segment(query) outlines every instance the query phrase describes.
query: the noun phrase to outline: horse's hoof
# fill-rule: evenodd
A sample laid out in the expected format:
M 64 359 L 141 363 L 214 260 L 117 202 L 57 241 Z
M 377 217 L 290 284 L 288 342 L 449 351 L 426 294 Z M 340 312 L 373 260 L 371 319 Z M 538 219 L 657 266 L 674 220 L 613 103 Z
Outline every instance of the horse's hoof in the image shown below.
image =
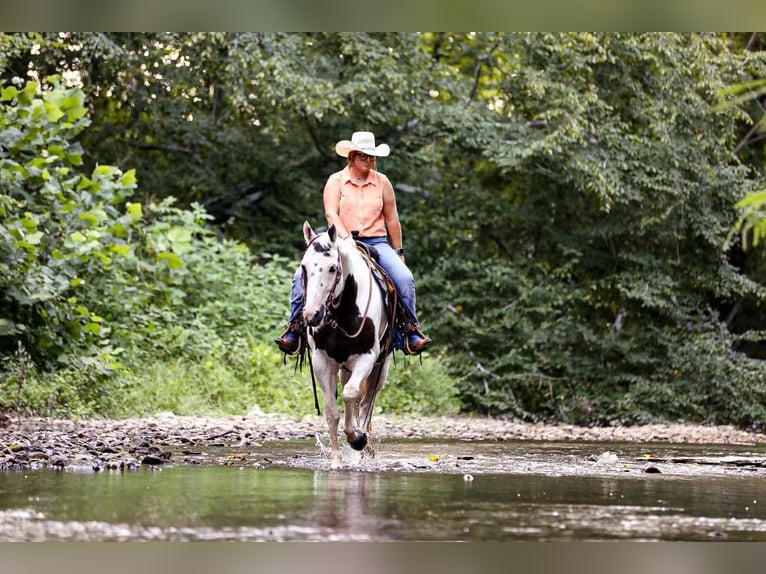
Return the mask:
M 348 434 L 347 437 L 348 442 L 352 449 L 359 451 L 363 450 L 367 443 L 367 434 L 364 432 L 358 430 L 354 430 L 353 433 Z

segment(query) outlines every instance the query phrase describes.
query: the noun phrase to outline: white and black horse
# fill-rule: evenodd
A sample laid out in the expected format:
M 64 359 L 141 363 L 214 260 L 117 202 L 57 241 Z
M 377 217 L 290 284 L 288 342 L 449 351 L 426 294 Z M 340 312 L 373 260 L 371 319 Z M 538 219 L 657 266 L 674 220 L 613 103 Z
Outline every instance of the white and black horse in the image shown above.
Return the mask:
M 303 227 L 306 248 L 301 263 L 304 281 L 304 299 L 303 318 L 307 327 L 308 346 L 312 353 L 311 366 L 323 392 L 326 418 L 328 423 L 331 442 L 331 466 L 336 469 L 342 463 L 338 440 L 339 411 L 337 397 L 339 377 L 342 387 L 342 396 L 345 407 L 344 432 L 351 447 L 375 456 L 368 436 L 371 432 L 371 420 L 376 397 L 385 384 L 393 351 L 393 327 L 387 311 L 387 290 L 378 283 L 373 272 L 373 264 L 368 255 L 359 249 L 352 238 L 339 238 L 334 224 L 326 232 L 317 234 L 306 221 Z

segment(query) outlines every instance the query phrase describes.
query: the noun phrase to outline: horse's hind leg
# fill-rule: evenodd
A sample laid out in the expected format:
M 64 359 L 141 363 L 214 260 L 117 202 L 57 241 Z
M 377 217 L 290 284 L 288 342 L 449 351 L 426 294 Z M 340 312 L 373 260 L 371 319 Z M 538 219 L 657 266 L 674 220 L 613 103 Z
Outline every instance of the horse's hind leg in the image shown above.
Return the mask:
M 365 381 L 361 390 L 362 397 L 359 402 L 360 406 L 359 413 L 360 419 L 363 423 L 368 439 L 364 452 L 373 459 L 375 456 L 375 451 L 372 442 L 372 419 L 375 402 L 377 396 L 384 386 L 387 378 L 390 361 L 390 357 L 388 357 L 375 369 Z
M 359 424 L 365 437 L 365 441 L 360 446 L 357 450 L 363 450 L 364 454 L 374 457 L 374 450 L 371 443 L 372 438 L 371 409 L 374 408 L 374 400 L 375 390 L 372 388 L 375 383 L 373 378 L 375 374 L 375 370 L 362 384 L 360 391 L 360 397 L 357 403 L 357 424 Z

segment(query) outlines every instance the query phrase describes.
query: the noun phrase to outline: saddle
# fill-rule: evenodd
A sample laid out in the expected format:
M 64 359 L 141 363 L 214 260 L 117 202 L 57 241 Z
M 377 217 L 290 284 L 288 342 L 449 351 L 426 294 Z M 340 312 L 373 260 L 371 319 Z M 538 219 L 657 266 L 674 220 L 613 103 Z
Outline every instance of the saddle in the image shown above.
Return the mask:
M 356 248 L 365 255 L 370 265 L 374 278 L 385 295 L 384 299 L 388 321 L 388 326 L 381 338 L 382 357 L 393 349 L 395 331 L 394 326 L 403 334 L 404 353 L 408 355 L 414 354 L 410 351 L 407 334 L 416 332 L 425 337 L 419 326 L 404 304 L 400 303 L 397 291 L 389 275 L 379 263 L 379 256 L 376 248 L 359 241 L 355 241 Z
M 400 302 L 397 290 L 390 276 L 380 264 L 378 252 L 376 248 L 355 239 L 355 246 L 365 257 L 370 267 L 372 276 L 384 296 L 384 304 L 387 320 L 387 326 L 380 337 L 381 357 L 385 356 L 394 349 L 395 337 L 397 329 L 404 334 L 404 354 L 410 354 L 407 333 L 417 332 L 424 336 L 418 325 L 405 306 Z M 306 356 L 307 344 L 307 335 L 302 320 L 289 324 L 285 332 L 295 332 L 299 339 L 298 349 L 293 354 L 298 356 L 296 368 L 301 370 Z
M 366 258 L 371 269 L 373 278 L 384 295 L 384 305 L 386 312 L 387 320 L 387 327 L 381 335 L 381 357 L 386 356 L 393 348 L 395 331 L 392 327 L 397 324 L 400 313 L 400 309 L 403 309 L 403 305 L 399 304 L 398 294 L 394 284 L 389 275 L 379 263 L 379 256 L 377 251 L 374 247 L 359 241 L 355 241 L 355 246 Z

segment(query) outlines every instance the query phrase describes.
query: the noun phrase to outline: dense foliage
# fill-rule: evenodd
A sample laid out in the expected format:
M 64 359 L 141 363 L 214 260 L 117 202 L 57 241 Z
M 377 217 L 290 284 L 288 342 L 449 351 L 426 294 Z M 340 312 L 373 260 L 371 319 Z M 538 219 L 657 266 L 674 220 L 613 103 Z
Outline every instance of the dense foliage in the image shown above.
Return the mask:
M 82 90 L 62 88 L 55 79 L 47 91 L 33 81 L 20 90 L 10 85 L 1 93 L 5 106 L 2 121 L 3 169 L 2 222 L 2 289 L 5 294 L 0 334 L 5 360 L 2 406 L 59 413 L 120 412 L 147 412 L 160 410 L 241 412 L 259 403 L 281 411 L 295 411 L 310 404 L 310 389 L 288 373 L 280 374 L 280 356 L 265 342 L 284 320 L 285 287 L 293 277 L 286 259 L 263 253 L 256 260 L 245 244 L 218 237 L 207 221 L 211 218 L 196 202 L 187 209 L 176 208 L 172 198 L 146 203 L 131 201 L 137 182 L 135 173 L 100 164 L 88 176 L 81 172 L 83 148 L 72 140 L 89 125 Z M 412 410 L 413 401 L 403 399 L 390 408 Z M 449 407 L 451 393 L 444 399 L 423 402 Z M 283 379 L 288 385 L 274 386 L 276 379 Z
M 421 366 L 395 366 L 388 410 L 445 412 L 456 409 L 502 416 L 596 424 L 673 419 L 757 425 L 766 418 L 762 310 L 764 269 L 759 254 L 726 243 L 738 215 L 735 203 L 763 185 L 757 139 L 741 150 L 761 108 L 731 89 L 766 77 L 763 53 L 736 34 L 401 34 L 91 33 L 0 35 L 4 107 L 0 139 L 0 215 L 2 222 L 0 349 L 5 359 L 5 406 L 50 404 L 52 386 L 103 408 L 245 409 L 253 402 L 290 411 L 306 403 L 304 377 L 283 366 L 269 342 L 286 317 L 289 282 L 301 244 L 302 221 L 322 225 L 321 189 L 327 175 L 342 165 L 331 146 L 357 129 L 370 129 L 394 150 L 379 166 L 395 182 L 409 262 L 417 277 L 420 314 L 437 345 Z M 286 392 L 283 380 L 302 390 L 299 400 Z M 59 83 L 40 89 L 52 73 Z

